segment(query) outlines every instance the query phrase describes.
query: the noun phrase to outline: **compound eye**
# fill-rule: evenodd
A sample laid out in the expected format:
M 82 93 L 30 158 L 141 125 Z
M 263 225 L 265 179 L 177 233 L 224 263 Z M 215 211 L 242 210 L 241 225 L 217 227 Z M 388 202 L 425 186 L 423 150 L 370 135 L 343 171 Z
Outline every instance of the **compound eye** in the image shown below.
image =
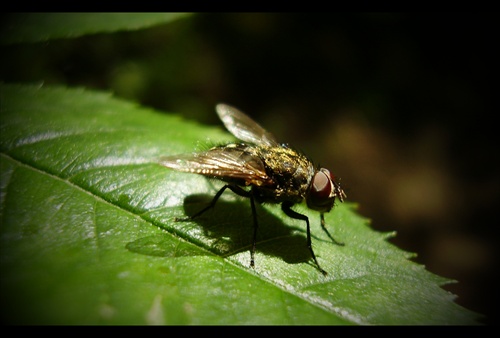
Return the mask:
M 328 172 L 318 171 L 313 177 L 311 193 L 315 195 L 315 199 L 319 200 L 328 199 L 331 193 L 332 189 L 331 179 Z
M 332 182 L 331 176 L 328 170 L 322 168 L 314 175 L 309 193 L 307 199 L 308 207 L 314 210 L 325 212 L 329 211 L 333 206 L 335 195 L 332 190 L 334 188 Z

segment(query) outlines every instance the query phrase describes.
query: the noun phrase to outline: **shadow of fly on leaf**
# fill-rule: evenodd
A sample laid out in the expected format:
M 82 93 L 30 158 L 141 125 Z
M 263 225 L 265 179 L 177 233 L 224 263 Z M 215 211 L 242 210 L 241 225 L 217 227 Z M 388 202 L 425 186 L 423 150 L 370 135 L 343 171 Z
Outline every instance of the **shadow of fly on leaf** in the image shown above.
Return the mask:
M 227 257 L 250 249 L 253 245 L 253 214 L 249 205 L 249 201 L 240 198 L 228 200 L 222 197 L 218 200 L 215 207 L 199 216 L 194 218 L 191 217 L 212 202 L 213 195 L 207 194 L 195 194 L 187 196 L 184 200 L 184 210 L 186 217 L 176 221 L 189 220 L 196 223 L 203 232 L 203 236 L 209 240 L 210 245 L 209 250 L 223 257 Z M 305 230 L 297 228 L 285 223 L 278 217 L 263 207 L 257 204 L 256 209 L 260 226 L 257 236 L 257 249 L 265 255 L 277 257 L 290 264 L 303 263 L 309 261 L 311 257 L 306 245 Z
M 315 167 L 312 161 L 303 154 L 293 149 L 287 144 L 277 142 L 273 135 L 268 132 L 249 117 L 237 109 L 225 104 L 217 104 L 216 110 L 225 127 L 242 142 L 217 146 L 202 152 L 162 157 L 159 162 L 163 166 L 183 172 L 199 174 L 224 181 L 226 183 L 216 194 L 208 205 L 190 216 L 175 219 L 178 221 L 190 221 L 197 218 L 216 205 L 221 195 L 227 190 L 250 200 L 253 226 L 252 243 L 250 250 L 250 266 L 255 267 L 255 253 L 259 226 L 257 216 L 256 203 L 272 203 L 281 204 L 281 208 L 286 215 L 292 218 L 304 221 L 306 225 L 307 247 L 316 266 L 323 275 L 327 275 L 318 262 L 312 246 L 309 217 L 292 210 L 293 205 L 305 201 L 310 209 L 320 212 L 320 221 L 323 230 L 336 245 L 344 244 L 335 240 L 327 229 L 323 214 L 332 210 L 337 197 L 342 203 L 346 195 L 332 173 L 324 168 Z

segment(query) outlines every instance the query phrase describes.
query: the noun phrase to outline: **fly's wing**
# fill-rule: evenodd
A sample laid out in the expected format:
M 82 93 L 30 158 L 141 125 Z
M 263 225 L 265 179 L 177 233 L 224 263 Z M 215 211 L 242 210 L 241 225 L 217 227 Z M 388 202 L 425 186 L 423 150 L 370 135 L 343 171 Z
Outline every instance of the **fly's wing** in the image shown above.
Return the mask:
M 199 174 L 228 181 L 238 182 L 247 185 L 255 185 L 260 186 L 272 183 L 268 175 L 266 174 L 264 166 L 260 158 L 242 150 L 239 146 L 226 146 L 216 147 L 204 152 L 178 155 L 160 158 L 159 163 L 163 166 L 179 171 Z
M 240 140 L 258 145 L 273 146 L 277 146 L 278 143 L 272 134 L 268 132 L 244 113 L 235 108 L 225 104 L 217 104 L 216 109 L 217 113 L 227 129 L 236 137 Z

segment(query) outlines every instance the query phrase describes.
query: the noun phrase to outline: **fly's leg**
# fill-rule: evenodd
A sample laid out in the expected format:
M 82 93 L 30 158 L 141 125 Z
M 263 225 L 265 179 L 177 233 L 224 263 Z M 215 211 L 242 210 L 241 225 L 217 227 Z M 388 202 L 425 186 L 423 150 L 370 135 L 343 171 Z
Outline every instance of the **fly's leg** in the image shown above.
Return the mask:
M 253 218 L 254 228 L 253 238 L 251 250 L 250 252 L 251 256 L 250 266 L 254 269 L 254 257 L 256 249 L 257 232 L 258 226 L 256 210 L 255 205 L 254 198 L 252 194 L 250 194 L 251 205 Z
M 176 217 L 175 219 L 174 217 L 174 221 L 190 221 L 204 213 L 215 206 L 216 203 L 222 194 L 226 189 L 232 187 L 229 185 L 225 185 L 218 191 L 208 206 L 204 208 L 196 213 L 194 215 L 181 218 Z
M 340 246 L 344 246 L 345 244 L 343 242 L 339 242 L 333 238 L 329 232 L 326 227 L 326 224 L 324 219 L 324 215 L 325 214 L 321 213 L 321 224 L 322 228 L 334 244 L 336 244 Z
M 222 187 L 216 194 L 208 206 L 204 208 L 196 213 L 194 215 L 182 218 L 175 218 L 174 221 L 190 221 L 204 213 L 210 209 L 214 207 L 220 197 L 223 193 L 228 188 L 236 194 L 240 196 L 250 198 L 253 218 L 254 228 L 252 245 L 250 253 L 251 257 L 250 265 L 253 269 L 254 265 L 254 259 L 256 248 L 257 230 L 258 226 L 256 210 L 254 198 L 253 193 L 249 192 L 238 186 L 227 184 Z
M 310 230 L 310 226 L 308 217 L 297 212 L 291 209 L 292 204 L 291 203 L 283 202 L 282 205 L 282 209 L 285 214 L 290 217 L 296 219 L 303 220 L 306 222 L 307 228 L 307 246 L 316 265 L 320 272 L 325 276 L 327 275 L 327 272 L 321 268 L 317 260 L 314 252 L 312 246 Z

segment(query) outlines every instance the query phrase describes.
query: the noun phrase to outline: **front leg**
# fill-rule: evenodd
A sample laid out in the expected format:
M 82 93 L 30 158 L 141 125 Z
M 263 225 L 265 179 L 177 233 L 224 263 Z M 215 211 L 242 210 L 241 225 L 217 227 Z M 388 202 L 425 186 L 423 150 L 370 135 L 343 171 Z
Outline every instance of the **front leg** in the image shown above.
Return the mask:
M 307 228 L 307 246 L 315 263 L 317 267 L 323 275 L 327 276 L 327 272 L 321 268 L 316 258 L 315 254 L 313 250 L 312 245 L 309 220 L 307 216 L 299 213 L 298 213 L 290 208 L 293 206 L 293 203 L 287 202 L 283 202 L 281 206 L 284 213 L 288 216 L 295 219 L 303 220 L 306 222 Z
M 321 213 L 321 224 L 322 228 L 328 236 L 332 241 L 334 243 L 340 246 L 344 246 L 344 243 L 340 242 L 339 242 L 333 238 L 331 234 L 329 232 L 326 227 L 326 224 L 324 218 L 324 213 Z

